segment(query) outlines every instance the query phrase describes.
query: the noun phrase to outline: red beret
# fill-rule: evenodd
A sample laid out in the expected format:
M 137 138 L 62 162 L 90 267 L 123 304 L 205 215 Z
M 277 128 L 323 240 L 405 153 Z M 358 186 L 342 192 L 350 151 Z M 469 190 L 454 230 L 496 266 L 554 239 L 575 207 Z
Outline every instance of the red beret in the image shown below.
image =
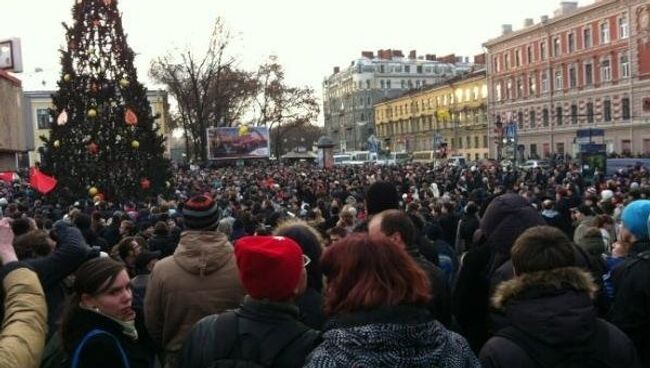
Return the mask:
M 303 271 L 303 252 L 299 245 L 294 241 L 288 238 L 279 236 L 247 236 L 238 240 L 235 245 L 235 253 L 241 281 L 248 294 L 255 299 L 268 299 L 274 301 L 282 301 L 287 300 L 294 296 L 294 292 Z

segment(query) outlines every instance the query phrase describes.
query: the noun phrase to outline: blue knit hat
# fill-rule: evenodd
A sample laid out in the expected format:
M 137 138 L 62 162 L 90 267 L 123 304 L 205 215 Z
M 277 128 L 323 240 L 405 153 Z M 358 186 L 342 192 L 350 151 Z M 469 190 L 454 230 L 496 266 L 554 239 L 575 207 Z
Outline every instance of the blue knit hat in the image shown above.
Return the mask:
M 622 214 L 622 218 L 623 226 L 633 234 L 637 240 L 647 240 L 649 236 L 648 222 L 650 215 L 650 200 L 636 200 L 625 207 Z

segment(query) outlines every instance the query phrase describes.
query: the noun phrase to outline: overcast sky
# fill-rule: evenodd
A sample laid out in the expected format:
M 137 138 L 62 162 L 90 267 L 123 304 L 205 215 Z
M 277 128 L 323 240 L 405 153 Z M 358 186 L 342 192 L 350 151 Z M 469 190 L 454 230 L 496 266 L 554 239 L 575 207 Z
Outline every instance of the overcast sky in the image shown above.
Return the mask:
M 552 15 L 560 1 L 546 0 L 456 0 L 450 1 L 428 0 L 395 1 L 341 0 L 185 0 L 181 1 L 157 0 L 119 0 L 118 6 L 123 13 L 123 23 L 130 45 L 138 55 L 136 63 L 141 81 L 147 83 L 148 66 L 152 59 L 176 48 L 190 46 L 200 50 L 204 49 L 215 18 L 220 15 L 238 36 L 231 52 L 242 60 L 242 67 L 253 70 L 270 54 L 275 54 L 285 67 L 287 78 L 293 84 L 310 86 L 316 89 L 320 99 L 322 79 L 331 73 L 333 66 L 346 66 L 364 50 L 375 51 L 382 48 L 402 49 L 405 54 L 415 48 L 419 54 L 431 53 L 441 55 L 452 54 L 470 56 L 482 52 L 482 42 L 499 35 L 502 23 L 512 23 L 515 30 L 520 29 L 525 18 L 533 18 L 536 24 L 542 14 Z M 0 0 L 0 40 L 11 37 L 21 37 L 25 71 L 33 71 L 36 67 L 58 72 L 60 66 L 57 49 L 64 43 L 64 32 L 60 22 L 71 22 L 71 8 L 74 0 Z M 580 1 L 580 5 L 591 4 L 593 0 Z

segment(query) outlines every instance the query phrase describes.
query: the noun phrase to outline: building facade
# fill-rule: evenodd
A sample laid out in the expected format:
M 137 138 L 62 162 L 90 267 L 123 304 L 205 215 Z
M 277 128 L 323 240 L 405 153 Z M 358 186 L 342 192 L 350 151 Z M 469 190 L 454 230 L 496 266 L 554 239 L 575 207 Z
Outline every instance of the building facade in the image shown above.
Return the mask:
M 33 134 L 29 137 L 30 141 L 29 161 L 30 165 L 33 165 L 41 160 L 41 156 L 40 151 L 43 146 L 43 140 L 39 137 L 48 137 L 52 120 L 49 109 L 54 108 L 51 96 L 56 92 L 52 90 L 24 91 L 25 110 L 24 114 L 26 123 Z M 171 135 L 168 96 L 167 92 L 163 90 L 152 90 L 147 92 L 147 98 L 149 102 L 154 116 L 159 115 L 159 118 L 153 123 L 158 125 L 160 134 L 167 138 L 166 145 L 167 158 L 170 154 L 170 143 Z
M 439 58 L 434 55 L 417 56 L 415 51 L 411 51 L 407 58 L 398 50 L 379 50 L 377 56 L 372 52 L 362 52 L 362 58 L 354 60 L 348 68 L 342 70 L 338 67 L 334 67 L 334 73 L 323 81 L 323 106 L 325 131 L 337 144 L 336 149 L 342 151 L 366 150 L 368 138 L 376 133 L 374 123 L 375 119 L 373 106 L 377 101 L 402 95 L 406 91 L 436 84 L 469 71 L 472 65 L 469 60 L 450 55 Z
M 518 148 L 523 150 L 523 157 L 546 157 L 556 154 L 574 156 L 579 149 L 575 142 L 576 130 L 593 127 L 605 129 L 604 142 L 609 153 L 637 155 L 650 153 L 650 3 L 646 0 L 596 0 L 593 4 L 579 8 L 576 2 L 563 2 L 552 18 L 543 16 L 540 23 L 534 24 L 532 19 L 526 19 L 523 29 L 513 32 L 511 25 L 505 25 L 501 36 L 484 44 L 488 54 L 489 113 L 490 119 L 490 157 L 501 157 L 503 127 L 510 123 L 516 123 Z
M 4 70 L 0 69 L 0 164 L 0 171 L 12 171 L 25 166 L 24 158 L 26 153 L 29 149 L 27 139 L 28 133 L 23 122 L 23 111 L 22 84 L 20 80 L 12 76 Z
M 374 107 L 375 122 L 378 138 L 385 143 L 384 146 L 392 151 L 414 152 L 419 151 L 436 151 L 440 155 L 461 155 L 470 160 L 478 160 L 488 157 L 487 106 L 488 89 L 485 68 L 435 85 L 408 92 L 400 96 L 377 103 Z

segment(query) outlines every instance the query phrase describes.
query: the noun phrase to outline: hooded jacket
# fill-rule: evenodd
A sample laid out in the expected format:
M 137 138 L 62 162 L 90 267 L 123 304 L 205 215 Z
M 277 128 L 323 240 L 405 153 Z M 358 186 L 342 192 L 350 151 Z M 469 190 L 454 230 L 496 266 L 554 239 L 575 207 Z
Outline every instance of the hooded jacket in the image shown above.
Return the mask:
M 165 258 L 157 263 L 152 272 L 145 296 L 144 306 L 146 326 L 152 338 L 160 347 L 169 352 L 178 352 L 193 325 L 203 317 L 236 308 L 244 297 L 244 291 L 241 285 L 232 245 L 228 241 L 225 235 L 219 232 L 190 230 L 183 233 L 173 256 Z
M 587 347 L 590 339 L 596 331 L 597 323 L 603 324 L 607 334 L 606 338 L 608 342 L 598 356 L 605 359 L 608 367 L 637 367 L 638 363 L 634 347 L 628 338 L 617 328 L 603 320 L 599 320 L 592 299 L 597 289 L 590 274 L 576 267 L 568 267 L 526 274 L 499 285 L 492 299 L 492 306 L 505 314 L 511 326 L 522 332 L 536 343 L 555 352 L 559 352 Z M 480 359 L 483 367 L 508 367 L 537 368 L 538 366 L 521 346 L 505 337 L 497 336 L 492 338 L 485 344 L 480 353 Z
M 306 368 L 352 367 L 402 367 L 479 368 L 480 364 L 463 337 L 447 330 L 438 322 L 434 320 L 426 309 L 413 306 L 397 306 L 365 311 L 359 311 L 337 317 L 327 323 L 323 337 L 323 342 L 307 357 Z

